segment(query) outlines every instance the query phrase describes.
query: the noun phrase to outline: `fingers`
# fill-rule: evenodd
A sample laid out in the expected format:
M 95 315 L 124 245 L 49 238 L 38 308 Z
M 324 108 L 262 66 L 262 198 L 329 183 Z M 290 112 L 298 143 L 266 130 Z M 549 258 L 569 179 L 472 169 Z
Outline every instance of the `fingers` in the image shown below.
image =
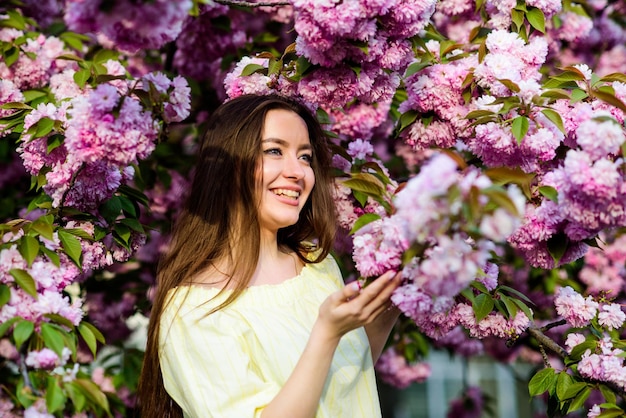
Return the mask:
M 382 275 L 362 290 L 360 294 L 348 303 L 355 305 L 357 310 L 368 316 L 376 315 L 385 310 L 389 303 L 389 300 L 393 292 L 399 285 L 401 281 L 401 274 L 390 271 Z
M 350 300 L 354 298 L 360 294 L 362 289 L 362 287 L 361 282 L 357 280 L 352 282 L 345 286 L 341 292 L 341 298 L 344 300 Z

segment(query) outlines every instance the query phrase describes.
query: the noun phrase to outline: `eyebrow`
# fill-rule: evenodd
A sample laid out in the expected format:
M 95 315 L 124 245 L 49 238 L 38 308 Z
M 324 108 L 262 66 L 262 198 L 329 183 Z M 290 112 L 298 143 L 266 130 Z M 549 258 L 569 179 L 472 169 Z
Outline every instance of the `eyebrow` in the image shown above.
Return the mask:
M 289 144 L 289 142 L 283 139 L 270 137 L 271 138 L 262 139 L 262 143 L 272 142 L 287 147 Z M 312 150 L 312 147 L 310 143 L 306 144 L 304 144 L 299 147 L 298 150 Z

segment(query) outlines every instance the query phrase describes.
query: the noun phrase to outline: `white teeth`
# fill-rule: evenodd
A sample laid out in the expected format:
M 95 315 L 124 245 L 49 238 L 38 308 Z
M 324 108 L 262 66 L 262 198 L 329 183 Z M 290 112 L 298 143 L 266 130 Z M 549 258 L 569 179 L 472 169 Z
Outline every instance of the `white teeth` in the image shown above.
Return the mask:
M 299 197 L 300 193 L 296 191 L 287 189 L 274 189 L 273 192 L 275 194 L 293 198 L 296 199 Z

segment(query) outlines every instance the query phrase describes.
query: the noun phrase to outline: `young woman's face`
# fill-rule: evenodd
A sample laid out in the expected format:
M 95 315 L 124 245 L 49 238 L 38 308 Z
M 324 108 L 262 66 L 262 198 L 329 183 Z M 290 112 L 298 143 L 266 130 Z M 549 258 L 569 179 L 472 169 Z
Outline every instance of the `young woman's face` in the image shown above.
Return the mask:
M 275 233 L 280 228 L 291 226 L 298 221 L 299 215 L 309 196 L 315 183 L 315 176 L 311 166 L 312 160 L 312 149 L 306 124 L 302 118 L 292 111 L 281 109 L 271 109 L 266 115 L 262 137 L 262 162 L 259 172 L 262 176 L 261 181 L 259 217 L 261 228 Z

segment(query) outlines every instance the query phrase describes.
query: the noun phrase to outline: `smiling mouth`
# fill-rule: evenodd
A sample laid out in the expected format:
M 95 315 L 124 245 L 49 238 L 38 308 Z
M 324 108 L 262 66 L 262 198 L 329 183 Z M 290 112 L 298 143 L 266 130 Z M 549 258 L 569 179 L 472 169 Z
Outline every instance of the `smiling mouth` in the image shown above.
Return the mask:
M 282 189 L 275 189 L 271 191 L 276 195 L 286 197 L 291 199 L 296 200 L 300 197 L 300 192 L 294 190 Z

